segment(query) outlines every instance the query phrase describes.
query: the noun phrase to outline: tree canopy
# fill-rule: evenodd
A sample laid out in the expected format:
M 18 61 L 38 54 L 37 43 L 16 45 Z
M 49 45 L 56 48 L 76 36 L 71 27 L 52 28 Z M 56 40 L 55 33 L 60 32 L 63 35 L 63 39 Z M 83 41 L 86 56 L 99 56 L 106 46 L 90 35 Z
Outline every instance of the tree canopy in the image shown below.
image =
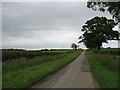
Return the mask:
M 101 1 L 101 2 L 98 2 L 98 0 L 94 0 L 97 2 L 91 2 L 91 0 L 88 1 L 90 2 L 87 2 L 87 7 L 90 8 L 91 8 L 96 11 L 97 10 L 104 12 L 107 11 L 113 16 L 113 19 L 114 17 L 117 22 L 120 22 L 120 1 L 118 2 L 104 2 L 104 0 L 103 1 L 103 3 L 102 0 Z
M 76 49 L 77 49 L 77 45 L 74 43 L 72 43 L 71 48 Z
M 79 43 L 83 42 L 87 48 L 92 48 L 90 49 L 95 48 L 100 49 L 100 46 L 101 48 L 103 42 L 106 43 L 108 43 L 108 40 L 119 40 L 119 33 L 120 32 L 116 31 L 113 30 L 114 26 L 118 25 L 114 22 L 115 21 L 111 19 L 107 19 L 106 17 L 96 17 L 92 18 L 93 19 L 87 21 L 85 24 L 85 25 L 82 26 L 82 30 L 84 33 L 83 35 L 78 38 L 80 39 Z

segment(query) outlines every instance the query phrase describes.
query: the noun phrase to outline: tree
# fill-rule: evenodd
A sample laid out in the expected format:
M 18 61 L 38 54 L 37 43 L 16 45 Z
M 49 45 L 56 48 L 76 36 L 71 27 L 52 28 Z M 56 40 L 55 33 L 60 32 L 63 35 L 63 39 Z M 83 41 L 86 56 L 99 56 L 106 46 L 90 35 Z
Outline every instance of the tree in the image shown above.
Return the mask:
M 93 0 L 89 0 L 89 2 L 87 2 L 87 7 L 90 8 L 91 8 L 96 11 L 97 10 L 104 12 L 107 11 L 113 16 L 113 19 L 114 17 L 117 22 L 120 22 L 120 1 L 118 2 L 104 2 L 104 0 L 103 1 L 103 3 L 102 0 L 101 1 L 101 2 L 98 2 L 98 0 L 94 0 L 94 2 L 90 2 Z
M 118 25 L 113 21 L 115 20 L 110 19 L 105 18 L 107 17 L 94 17 L 93 19 L 89 20 L 85 23 L 86 24 L 82 26 L 82 30 L 84 33 L 83 35 L 78 38 L 82 40 L 79 41 L 79 43 L 83 42 L 84 43 L 86 47 L 91 49 L 93 48 L 97 48 L 99 51 L 101 47 L 103 42 L 108 43 L 108 40 L 119 40 L 119 33 L 120 32 L 116 31 L 113 30 L 114 26 Z
M 76 49 L 77 49 L 77 45 L 74 43 L 72 43 L 71 48 Z

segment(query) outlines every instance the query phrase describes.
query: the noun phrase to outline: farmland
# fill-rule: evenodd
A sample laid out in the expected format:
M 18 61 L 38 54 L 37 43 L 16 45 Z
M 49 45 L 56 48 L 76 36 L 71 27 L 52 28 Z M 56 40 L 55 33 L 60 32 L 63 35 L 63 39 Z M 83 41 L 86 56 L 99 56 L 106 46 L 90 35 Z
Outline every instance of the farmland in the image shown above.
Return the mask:
M 62 54 L 66 52 L 69 52 L 69 50 L 58 50 L 60 51 L 56 50 L 50 50 L 46 51 L 38 50 L 34 51 L 30 50 L 29 51 L 20 49 L 3 49 L 2 52 L 2 57 L 3 63 L 5 61 L 14 60 L 12 59 L 24 58 L 22 57 L 27 58 L 31 58 L 39 56 L 50 55 L 55 55 Z
M 66 65 L 72 61 L 80 54 L 82 50 L 63 50 L 43 51 L 34 51 L 16 50 L 3 50 L 3 74 L 3 88 L 27 88 L 35 84 L 40 81 L 44 80 L 44 78 L 51 74 L 55 72 Z
M 97 50 L 93 50 L 94 53 L 98 53 L 101 54 L 99 53 L 104 54 L 108 54 L 113 55 L 111 54 L 116 55 L 120 55 L 120 48 L 104 48 L 99 51 Z
M 120 49 L 107 48 L 105 49 L 101 49 L 100 51 L 96 50 L 88 50 L 86 56 L 87 54 L 87 58 L 90 64 L 93 74 L 97 80 L 101 88 L 118 88 L 118 66 L 120 58 L 119 56 L 120 54 Z

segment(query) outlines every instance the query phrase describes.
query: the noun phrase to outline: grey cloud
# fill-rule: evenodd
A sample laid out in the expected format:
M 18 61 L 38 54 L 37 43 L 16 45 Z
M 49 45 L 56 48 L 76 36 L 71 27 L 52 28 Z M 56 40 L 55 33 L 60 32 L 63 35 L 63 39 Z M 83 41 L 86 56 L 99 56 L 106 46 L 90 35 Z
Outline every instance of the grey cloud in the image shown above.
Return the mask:
M 83 20 L 85 21 L 87 17 L 91 16 L 91 13 L 88 13 L 86 8 L 85 4 L 81 3 L 42 3 L 38 2 L 40 3 L 3 3 L 3 33 L 10 32 L 14 33 L 14 31 L 17 32 L 21 32 L 21 35 L 23 32 L 21 31 L 32 30 L 58 30 L 63 27 L 67 27 L 69 31 L 70 30 L 73 28 L 72 27 L 75 29 L 79 29 L 78 28 L 82 23 L 83 25 Z M 85 11 L 86 9 L 87 11 Z
M 86 22 L 87 19 L 90 19 L 97 15 L 100 16 L 108 16 L 106 17 L 110 18 L 112 17 L 107 13 L 102 13 L 98 11 L 94 12 L 96 11 L 91 10 L 86 7 L 86 2 L 74 2 L 76 3 L 70 2 L 60 2 L 62 3 L 56 2 L 58 3 L 52 2 L 43 2 L 45 3 L 40 2 L 36 3 L 37 2 L 26 2 L 28 3 L 22 2 L 16 2 L 18 3 L 12 2 L 4 2 L 2 8 L 3 6 L 3 15 L 2 19 L 3 19 L 2 25 L 3 29 L 3 43 L 4 47 L 9 47 L 8 43 L 9 41 L 9 44 L 13 42 L 11 41 L 17 41 L 18 38 L 22 43 L 22 41 L 23 40 L 27 38 L 32 38 L 36 40 L 36 37 L 39 43 L 39 40 L 43 41 L 42 42 L 37 44 L 41 47 L 46 46 L 47 48 L 47 46 L 44 44 L 51 44 L 48 47 L 58 47 L 60 43 L 63 44 L 59 40 L 66 38 L 66 41 L 63 42 L 64 43 L 68 41 L 65 35 L 73 33 L 78 33 L 77 36 L 69 36 L 69 39 L 75 38 L 74 40 L 69 42 L 70 43 L 72 43 L 75 39 L 76 43 L 78 41 L 76 40 L 80 33 L 81 34 L 82 34 L 80 30 L 82 25 Z M 54 44 L 49 43 L 51 42 L 50 38 L 47 42 L 47 39 L 46 42 L 44 41 L 48 36 L 49 32 L 50 34 L 54 34 L 50 36 L 53 37 L 55 33 L 56 35 L 60 34 L 64 34 L 64 37 L 63 37 L 59 36 L 57 41 L 53 42 Z M 25 47 L 37 47 L 37 45 L 30 46 L 25 46 L 24 43 L 20 45 L 18 45 L 19 48 L 20 46 Z M 12 46 L 17 47 L 16 43 L 13 45 L 12 43 L 11 46 Z M 63 31 L 65 33 L 60 33 L 59 31 Z M 68 47 L 69 45 L 67 44 L 66 46 Z M 14 39 L 12 38 L 16 38 L 16 40 Z M 21 40 L 20 39 L 21 37 L 22 39 L 22 40 Z M 61 37 L 61 39 L 59 38 Z M 36 34 L 37 33 L 39 34 Z

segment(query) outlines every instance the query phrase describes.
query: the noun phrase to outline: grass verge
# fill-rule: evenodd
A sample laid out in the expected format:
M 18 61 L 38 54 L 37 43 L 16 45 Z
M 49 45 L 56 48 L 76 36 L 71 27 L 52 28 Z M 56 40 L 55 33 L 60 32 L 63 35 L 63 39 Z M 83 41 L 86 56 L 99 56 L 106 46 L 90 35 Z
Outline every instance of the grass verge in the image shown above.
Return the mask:
M 99 56 L 98 58 L 97 55 L 94 54 L 89 51 L 88 51 L 86 56 L 87 56 L 88 61 L 90 64 L 93 74 L 96 78 L 101 88 L 118 88 L 118 75 L 117 71 L 113 71 L 109 69 L 112 69 L 110 68 L 106 66 L 104 66 L 106 65 L 100 62 L 102 62 L 102 58 L 104 58 Z M 99 57 L 99 61 L 98 59 Z M 107 58 L 106 59 L 107 61 Z M 108 61 L 109 63 L 109 60 Z M 112 63 L 111 64 L 112 66 Z
M 54 60 L 52 60 L 48 62 L 32 66 L 32 67 L 29 66 L 24 68 L 12 71 L 8 71 L 7 73 L 3 73 L 3 88 L 26 88 L 30 87 L 38 82 L 42 81 L 45 78 L 49 75 L 55 72 L 61 68 L 62 68 L 69 63 L 75 59 L 80 53 L 80 51 L 75 51 L 77 52 L 70 53 L 62 57 L 58 58 Z

